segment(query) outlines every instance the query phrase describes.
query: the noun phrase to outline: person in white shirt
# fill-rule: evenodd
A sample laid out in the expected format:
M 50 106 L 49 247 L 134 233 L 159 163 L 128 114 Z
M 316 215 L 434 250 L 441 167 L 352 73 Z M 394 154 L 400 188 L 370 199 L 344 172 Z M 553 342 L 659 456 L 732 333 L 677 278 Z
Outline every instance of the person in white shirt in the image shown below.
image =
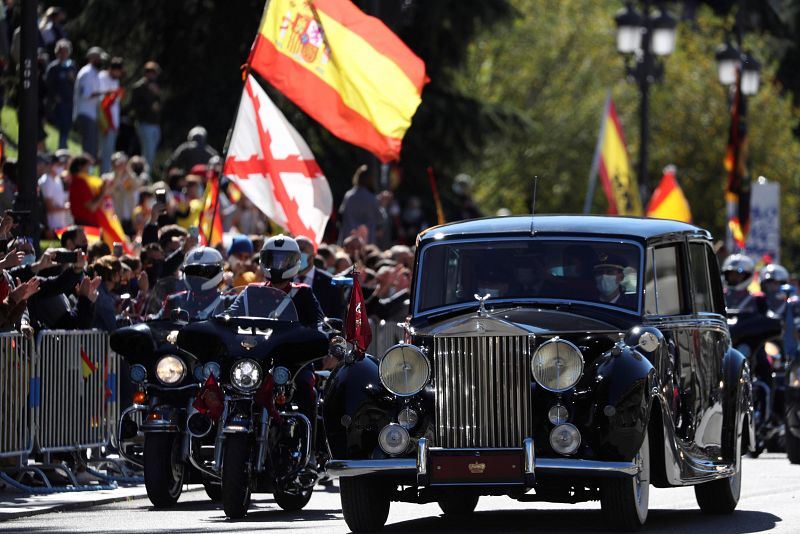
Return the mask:
M 80 69 L 76 78 L 74 95 L 75 103 L 73 109 L 75 125 L 81 137 L 83 151 L 96 159 L 98 151 L 97 109 L 101 93 L 99 76 L 102 60 L 103 50 L 98 47 L 91 47 L 87 53 L 87 64 Z
M 106 98 L 110 99 L 109 113 L 102 117 L 98 117 L 97 123 L 99 128 L 100 146 L 100 164 L 102 173 L 108 173 L 111 169 L 112 163 L 111 159 L 116 147 L 116 142 L 120 124 L 120 103 L 122 99 L 122 92 L 120 88 L 120 80 L 123 73 L 123 60 L 119 57 L 115 57 L 110 60 L 109 68 L 100 72 L 98 76 L 102 102 Z M 104 113 L 101 108 L 100 113 Z
M 48 228 L 54 231 L 67 226 L 67 213 L 69 209 L 67 205 L 68 196 L 65 191 L 61 176 L 64 168 L 62 163 L 56 155 L 50 156 L 46 170 L 43 175 L 39 178 L 38 183 L 45 205 L 47 216 Z

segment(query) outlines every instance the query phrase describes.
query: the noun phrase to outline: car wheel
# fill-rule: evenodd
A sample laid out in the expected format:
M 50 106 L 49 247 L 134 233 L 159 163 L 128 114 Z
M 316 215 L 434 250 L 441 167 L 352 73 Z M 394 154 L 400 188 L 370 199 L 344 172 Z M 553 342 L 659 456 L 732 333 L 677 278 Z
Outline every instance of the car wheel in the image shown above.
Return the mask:
M 340 490 L 343 514 L 346 523 L 353 532 L 372 532 L 381 530 L 385 524 L 389 514 L 390 501 L 386 486 L 377 480 L 360 477 L 342 477 L 340 481 Z
M 218 502 L 222 500 L 222 485 L 218 482 L 213 482 L 209 480 L 204 480 L 203 483 L 205 491 L 208 497 L 214 502 Z
M 222 471 L 222 499 L 225 515 L 231 518 L 241 518 L 246 515 L 250 500 L 250 471 L 249 467 L 250 447 L 248 436 L 244 435 L 230 435 L 225 438 L 224 445 Z
M 739 501 L 741 490 L 742 471 L 743 465 L 741 461 L 741 448 L 738 453 L 739 457 L 739 468 L 734 476 L 697 485 L 694 487 L 697 502 L 702 512 L 708 514 L 714 514 L 719 515 L 732 513 L 735 509 Z
M 790 430 L 787 429 L 785 438 L 786 442 L 786 450 L 789 461 L 793 464 L 800 464 L 800 439 L 792 434 Z
M 298 511 L 303 509 L 309 502 L 313 492 L 313 488 L 309 488 L 303 490 L 296 494 L 283 491 L 275 491 L 273 497 L 280 508 L 286 511 Z
M 640 470 L 635 477 L 620 479 L 610 479 L 605 481 L 601 490 L 601 508 L 608 524 L 614 529 L 620 531 L 638 531 L 644 524 L 647 518 L 649 503 L 650 469 L 649 435 L 645 433 L 643 442 L 635 460 Z
M 449 494 L 438 499 L 438 504 L 444 515 L 449 516 L 461 516 L 473 513 L 479 501 L 479 495 Z
M 182 490 L 185 468 L 180 459 L 181 441 L 181 435 L 177 433 L 146 433 L 144 447 L 144 474 L 146 491 L 149 499 L 156 508 L 165 508 L 174 506 L 181 494 Z

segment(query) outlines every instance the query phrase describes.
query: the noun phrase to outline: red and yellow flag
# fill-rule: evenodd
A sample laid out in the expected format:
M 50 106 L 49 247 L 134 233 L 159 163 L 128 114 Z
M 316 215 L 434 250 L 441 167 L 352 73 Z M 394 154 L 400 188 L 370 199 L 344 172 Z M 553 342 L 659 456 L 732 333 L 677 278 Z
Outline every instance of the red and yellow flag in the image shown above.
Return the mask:
M 363 13 L 349 0 L 269 0 L 247 64 L 307 113 L 339 138 L 368 150 L 384 162 L 399 159 L 402 140 L 421 101 L 422 87 L 428 82 L 424 62 L 379 20 Z
M 647 207 L 646 216 L 652 218 L 676 220 L 691 223 L 692 219 L 689 203 L 677 181 L 675 174 L 676 170 L 674 166 L 670 165 L 665 168 L 661 182 L 654 192 Z
M 124 89 L 121 87 L 104 95 L 98 105 L 97 123 L 99 131 L 104 135 L 110 130 L 118 130 L 120 125 L 115 123 L 112 108 L 115 102 L 120 101 L 124 96 Z
M 82 375 L 85 380 L 97 369 L 96 365 L 89 357 L 82 346 L 80 350 L 81 365 Z
M 724 167 L 727 173 L 726 199 L 729 235 L 733 237 L 737 247 L 741 249 L 745 247 L 750 224 L 750 186 L 749 163 L 745 101 L 741 92 L 740 74 L 737 74 L 737 83 L 731 110 L 731 119 L 728 143 L 724 163 Z
M 112 248 L 114 242 L 122 242 L 125 253 L 130 254 L 132 249 L 114 209 L 112 198 L 108 195 L 104 196 L 100 205 L 95 211 L 89 212 L 85 205 L 79 206 L 77 204 L 84 204 L 99 194 L 103 186 L 103 180 L 96 176 L 90 176 L 84 173 L 73 174 L 73 182 L 70 189 L 70 200 L 75 218 L 83 225 L 100 227 L 102 231 L 102 240 Z
M 216 174 L 212 174 L 206 186 L 203 211 L 200 215 L 200 220 L 199 227 L 201 239 L 201 244 L 209 246 L 215 246 L 222 241 L 223 227 L 222 223 L 221 210 L 219 203 L 219 179 Z
M 599 164 L 598 168 L 604 191 L 608 200 L 610 214 L 629 215 L 637 216 L 642 215 L 642 208 L 636 179 L 632 172 L 630 160 L 621 126 L 613 102 L 609 96 L 607 101 L 600 133 L 600 139 L 598 144 L 599 158 Z

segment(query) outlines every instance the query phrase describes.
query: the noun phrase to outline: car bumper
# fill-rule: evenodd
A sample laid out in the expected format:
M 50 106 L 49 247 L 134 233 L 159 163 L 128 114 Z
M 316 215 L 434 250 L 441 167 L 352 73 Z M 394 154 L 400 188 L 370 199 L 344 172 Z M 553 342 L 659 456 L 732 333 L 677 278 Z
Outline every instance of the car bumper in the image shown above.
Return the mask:
M 477 449 L 473 450 L 430 448 L 425 439 L 420 439 L 418 445 L 417 458 L 401 458 L 344 460 L 332 459 L 327 462 L 326 471 L 330 477 L 346 477 L 370 475 L 416 477 L 419 486 L 436 485 L 430 475 L 431 455 L 447 456 L 451 454 L 468 456 L 472 459 L 485 457 L 496 452 L 522 453 L 522 478 L 516 483 L 533 486 L 537 477 L 563 476 L 575 477 L 623 478 L 635 476 L 640 470 L 635 462 L 604 461 L 588 460 L 572 458 L 535 458 L 533 440 L 525 439 L 522 449 Z M 481 477 L 477 476 L 471 481 L 464 481 L 465 484 L 483 484 Z

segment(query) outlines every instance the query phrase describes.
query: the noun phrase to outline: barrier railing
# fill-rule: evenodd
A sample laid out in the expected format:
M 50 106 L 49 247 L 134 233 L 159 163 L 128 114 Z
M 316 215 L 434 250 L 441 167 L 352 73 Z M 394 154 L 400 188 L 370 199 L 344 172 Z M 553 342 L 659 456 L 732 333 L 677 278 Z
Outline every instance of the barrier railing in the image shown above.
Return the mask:
M 108 443 L 110 429 L 115 425 L 112 401 L 116 391 L 116 375 L 112 373 L 115 360 L 110 351 L 108 334 L 101 331 L 58 331 L 45 331 L 40 334 L 33 375 L 41 381 L 40 397 L 34 401 L 33 420 L 37 450 L 47 455 L 52 452 L 75 451 L 100 447 Z
M 33 435 L 30 418 L 31 407 L 29 401 L 30 388 L 36 389 L 38 382 L 31 380 L 33 357 L 32 342 L 20 333 L 2 333 L 0 337 L 0 457 L 5 459 L 3 465 L 19 467 L 25 464 L 33 446 Z M 9 459 L 16 459 L 15 465 L 11 465 Z

